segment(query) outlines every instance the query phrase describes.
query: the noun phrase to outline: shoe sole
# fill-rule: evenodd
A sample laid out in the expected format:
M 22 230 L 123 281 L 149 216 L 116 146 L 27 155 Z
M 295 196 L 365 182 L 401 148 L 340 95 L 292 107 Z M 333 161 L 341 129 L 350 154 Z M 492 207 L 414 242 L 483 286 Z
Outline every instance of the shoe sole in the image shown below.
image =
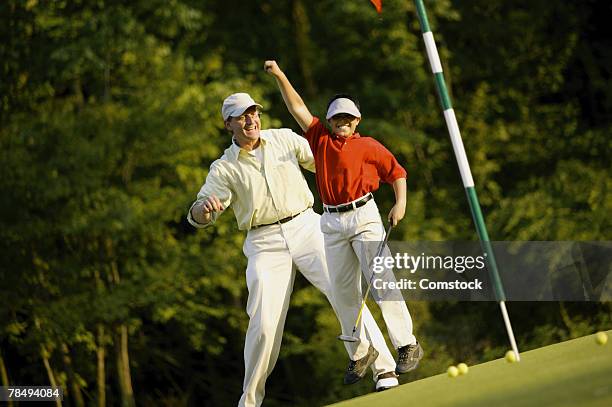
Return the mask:
M 396 367 L 395 373 L 399 375 L 400 374 L 404 374 L 414 370 L 417 368 L 420 362 L 424 355 L 424 352 L 421 346 L 420 349 L 420 354 L 417 359 L 417 361 L 414 366 L 411 367 L 405 370 L 398 370 Z

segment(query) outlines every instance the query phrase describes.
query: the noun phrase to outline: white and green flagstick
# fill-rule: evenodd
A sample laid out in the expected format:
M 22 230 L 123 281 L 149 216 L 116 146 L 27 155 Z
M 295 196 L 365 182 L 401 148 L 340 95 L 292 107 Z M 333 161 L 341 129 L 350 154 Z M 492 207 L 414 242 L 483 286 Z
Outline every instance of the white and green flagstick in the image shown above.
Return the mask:
M 473 218 L 480 241 L 487 258 L 488 267 L 493 283 L 496 297 L 499 303 L 512 349 L 520 362 L 520 357 L 511 324 L 505 304 L 506 299 L 502 283 L 499 275 L 495 258 L 477 196 L 471 172 L 456 118 L 447 89 L 439 56 L 432 32 L 431 32 L 423 0 L 415 0 L 418 15 L 429 61 L 435 78 L 436 85 L 453 148 L 455 154 Z

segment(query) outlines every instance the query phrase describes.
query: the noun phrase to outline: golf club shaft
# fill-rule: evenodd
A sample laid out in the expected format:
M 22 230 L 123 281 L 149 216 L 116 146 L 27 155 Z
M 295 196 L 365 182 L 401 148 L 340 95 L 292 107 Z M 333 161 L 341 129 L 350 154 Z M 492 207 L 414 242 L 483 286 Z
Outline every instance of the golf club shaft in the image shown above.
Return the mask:
M 359 312 L 355 323 L 353 328 L 352 335 L 354 336 L 355 333 L 362 316 L 363 310 L 365 307 L 366 301 L 370 290 L 374 275 L 374 273 L 372 270 L 372 274 L 370 277 L 366 292 L 363 297 Z M 391 229 L 394 227 L 390 224 L 386 232 L 384 239 L 378 249 L 376 256 L 371 260 L 367 270 L 371 270 L 371 266 L 373 261 L 376 257 L 380 257 L 388 241 Z

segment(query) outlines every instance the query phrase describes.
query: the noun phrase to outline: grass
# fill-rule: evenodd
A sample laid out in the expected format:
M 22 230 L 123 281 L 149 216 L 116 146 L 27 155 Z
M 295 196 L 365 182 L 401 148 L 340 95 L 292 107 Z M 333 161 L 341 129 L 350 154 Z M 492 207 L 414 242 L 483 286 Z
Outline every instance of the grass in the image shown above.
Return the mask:
M 602 346 L 595 343 L 595 334 L 522 353 L 521 362 L 507 363 L 504 358 L 470 367 L 468 375 L 451 378 L 445 373 L 420 380 L 380 393 L 375 393 L 334 404 L 335 407 L 456 406 L 482 407 L 521 406 L 612 406 L 612 330 L 607 332 L 609 339 L 608 344 Z

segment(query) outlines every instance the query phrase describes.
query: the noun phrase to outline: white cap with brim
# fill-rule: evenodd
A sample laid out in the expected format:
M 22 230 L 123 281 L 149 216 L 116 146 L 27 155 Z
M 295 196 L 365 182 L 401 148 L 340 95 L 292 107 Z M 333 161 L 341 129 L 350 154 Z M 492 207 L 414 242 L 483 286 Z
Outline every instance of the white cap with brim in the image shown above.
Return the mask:
M 229 96 L 224 100 L 222 108 L 222 114 L 224 122 L 231 117 L 236 117 L 242 115 L 246 110 L 252 106 L 257 106 L 263 109 L 263 106 L 255 102 L 249 94 L 245 93 L 236 93 Z
M 333 101 L 330 105 L 327 112 L 326 117 L 327 121 L 335 115 L 343 113 L 349 114 L 357 118 L 361 118 L 361 114 L 359 110 L 353 101 L 347 98 L 338 98 Z

